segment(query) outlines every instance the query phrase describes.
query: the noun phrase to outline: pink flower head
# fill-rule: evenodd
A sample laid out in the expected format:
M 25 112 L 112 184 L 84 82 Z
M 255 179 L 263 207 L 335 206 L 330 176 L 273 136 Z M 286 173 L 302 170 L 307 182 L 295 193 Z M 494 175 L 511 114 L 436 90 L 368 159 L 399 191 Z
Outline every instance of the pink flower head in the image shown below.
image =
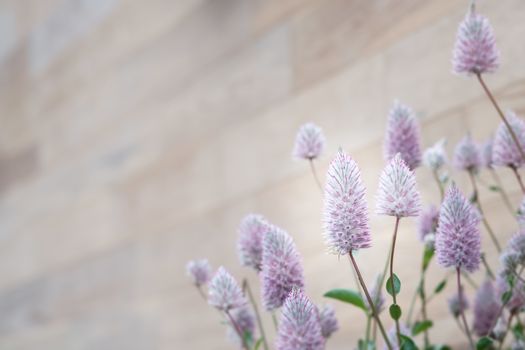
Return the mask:
M 469 307 L 469 303 L 467 298 L 464 292 L 463 293 L 462 291 L 461 296 L 457 293 L 456 293 L 451 297 L 448 299 L 448 303 L 449 309 L 452 314 L 456 318 L 460 316 L 462 312 L 466 311 Z
M 209 284 L 208 291 L 209 294 L 208 299 L 208 303 L 220 310 L 225 311 L 229 311 L 229 310 L 242 307 L 246 305 L 246 300 L 240 287 L 237 282 L 231 274 L 227 272 L 225 268 L 221 266 L 215 274 Z
M 212 272 L 211 271 L 211 267 L 207 259 L 202 259 L 200 260 L 193 260 L 188 262 L 186 266 L 186 272 L 196 286 L 199 287 L 206 284 L 210 280 Z
M 502 121 L 498 127 L 495 136 L 493 146 L 493 163 L 497 166 L 504 166 L 518 168 L 524 165 L 524 162 L 520 152 L 506 126 Z M 507 111 L 506 118 L 517 138 L 521 147 L 525 149 L 525 123 L 521 118 L 517 117 L 515 113 L 511 111 Z
M 261 215 L 249 214 L 242 220 L 238 230 L 239 238 L 237 248 L 241 265 L 253 267 L 255 270 L 260 271 L 262 259 L 262 243 L 264 234 L 270 229 L 270 225 Z
M 498 68 L 499 62 L 499 53 L 496 46 L 493 30 L 487 18 L 471 10 L 460 24 L 458 30 L 452 60 L 454 72 L 458 74 L 478 74 L 494 72 Z
M 454 164 L 457 169 L 475 172 L 476 173 L 479 169 L 481 165 L 481 156 L 480 151 L 478 146 L 472 139 L 470 135 L 466 135 L 458 144 L 455 149 L 454 156 Z
M 484 142 L 481 147 L 481 157 L 483 166 L 490 169 L 493 168 L 493 138 L 491 137 Z
M 322 152 L 324 148 L 325 143 L 325 139 L 323 135 L 322 131 L 319 127 L 312 123 L 306 123 L 300 127 L 296 137 L 293 153 L 294 157 L 301 159 L 311 160 L 317 158 Z
M 277 350 L 321 350 L 325 348 L 325 339 L 323 338 L 321 326 L 316 308 L 308 298 L 299 289 L 293 289 L 284 303 L 279 324 L 276 346 Z
M 330 304 L 325 304 L 320 308 L 319 313 L 319 317 L 321 328 L 321 332 L 324 338 L 327 339 L 335 332 L 339 329 L 338 323 L 333 306 L 329 305 Z
M 417 190 L 415 175 L 404 162 L 400 154 L 397 154 L 385 168 L 382 173 L 380 178 L 377 199 L 377 213 L 380 215 L 386 215 L 398 217 L 418 216 L 420 208 L 420 196 Z
M 398 350 L 400 349 L 398 343 L 396 326 L 392 325 L 390 329 L 388 330 L 387 334 L 388 338 L 393 350 Z M 411 332 L 409 328 L 404 323 L 400 323 L 400 334 L 409 337 L 411 336 Z M 387 349 L 386 344 L 385 343 L 384 349 L 386 350 Z
M 520 280 L 516 280 L 512 289 L 505 278 L 499 275 L 496 282 L 497 284 L 497 291 L 500 299 L 506 291 L 511 291 L 511 296 L 509 300 L 505 306 L 511 313 L 515 313 L 520 311 L 524 307 L 525 303 L 525 295 L 524 284 Z
M 237 309 L 232 310 L 231 315 L 243 335 L 246 334 L 250 334 L 250 339 L 255 339 L 255 317 L 252 311 L 247 307 L 242 307 Z M 236 330 L 233 325 L 230 324 L 227 331 L 228 337 L 234 343 L 240 346 L 242 346 L 243 343 Z
M 295 288 L 302 289 L 304 285 L 303 271 L 298 252 L 292 239 L 287 232 L 273 225 L 271 230 L 267 232 L 263 239 L 263 248 L 262 269 L 260 275 L 262 290 L 262 298 L 264 307 L 268 310 L 272 310 L 281 307 L 291 290 Z
M 524 197 L 521 202 L 518 210 L 517 217 L 517 218 L 520 228 L 525 228 L 525 197 Z
M 500 307 L 500 303 L 496 296 L 492 282 L 487 279 L 479 288 L 476 294 L 474 304 L 474 316 L 473 329 L 476 334 L 480 337 L 488 335 L 498 316 Z
M 437 229 L 439 218 L 439 211 L 434 205 L 430 205 L 420 213 L 418 223 L 418 228 L 419 238 L 421 242 L 425 242 L 427 235 L 435 235 Z
M 370 291 L 370 295 L 375 308 L 376 313 L 379 314 L 383 311 L 385 302 L 385 300 L 384 296 L 382 292 L 381 279 L 382 281 L 381 275 L 378 275 Z M 371 308 L 367 298 L 364 298 L 364 302 L 367 308 L 371 311 Z
M 435 171 L 439 170 L 443 165 L 447 163 L 447 157 L 445 148 L 446 140 L 442 139 L 436 143 L 432 146 L 426 149 L 423 154 L 423 164 L 432 170 Z
M 410 169 L 413 170 L 420 165 L 421 161 L 420 129 L 414 114 L 410 108 L 402 104 L 397 99 L 389 112 L 387 128 L 385 138 L 384 148 L 385 160 L 390 161 L 394 158 L 396 154 L 400 153 L 402 158 Z
M 514 234 L 512 238 L 509 241 L 506 251 L 514 254 L 518 264 L 525 266 L 525 230 L 521 229 L 518 233 Z
M 473 272 L 478 269 L 480 262 L 480 253 L 481 241 L 479 229 L 480 215 L 465 196 L 461 192 L 454 183 L 448 189 L 441 207 L 436 237 L 435 245 L 438 262 L 444 267 L 452 267 L 464 269 L 469 272 Z
M 352 251 L 364 248 L 371 247 L 371 238 L 368 223 L 367 206 L 365 200 L 365 189 L 361 179 L 360 171 L 355 161 L 340 149 L 339 152 L 329 166 L 325 188 L 324 213 L 324 239 L 331 253 L 341 255 L 345 255 Z

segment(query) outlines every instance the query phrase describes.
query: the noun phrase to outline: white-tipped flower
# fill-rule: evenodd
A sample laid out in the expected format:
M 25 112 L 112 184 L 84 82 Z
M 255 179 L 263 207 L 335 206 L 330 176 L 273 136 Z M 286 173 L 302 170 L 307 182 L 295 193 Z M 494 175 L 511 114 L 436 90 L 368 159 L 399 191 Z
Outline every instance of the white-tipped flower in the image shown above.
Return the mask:
M 252 267 L 256 270 L 260 272 L 262 260 L 262 241 L 265 233 L 269 231 L 271 224 L 268 223 L 261 215 L 249 214 L 242 220 L 238 230 L 239 239 L 238 240 L 237 250 L 241 265 Z
M 432 170 L 435 171 L 439 170 L 447 161 L 447 157 L 445 148 L 446 140 L 442 139 L 437 142 L 432 146 L 426 149 L 423 154 L 423 164 Z
M 215 274 L 209 284 L 208 291 L 209 294 L 208 299 L 209 304 L 223 311 L 229 311 L 229 310 L 242 307 L 246 305 L 246 300 L 239 285 L 232 275 L 227 272 L 225 268 L 221 266 Z
M 318 158 L 324 149 L 325 141 L 321 128 L 312 123 L 307 123 L 302 125 L 297 133 L 293 153 L 294 158 L 310 160 Z

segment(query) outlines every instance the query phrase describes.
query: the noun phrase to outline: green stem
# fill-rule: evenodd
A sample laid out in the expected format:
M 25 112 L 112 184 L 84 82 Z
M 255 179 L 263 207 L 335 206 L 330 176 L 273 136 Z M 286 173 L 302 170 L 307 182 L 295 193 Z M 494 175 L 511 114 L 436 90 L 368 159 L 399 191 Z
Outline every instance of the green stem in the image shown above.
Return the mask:
M 441 202 L 443 201 L 444 197 L 444 190 L 443 185 L 439 178 L 439 175 L 436 169 L 432 171 L 434 179 L 436 182 L 438 186 L 440 194 Z
M 505 341 L 506 336 L 511 326 L 513 317 L 515 316 L 515 312 L 511 312 L 508 319 L 507 326 L 501 340 L 499 345 L 498 350 L 501 350 Z
M 316 183 L 318 187 L 321 192 L 321 194 L 324 194 L 323 188 L 318 176 L 317 173 L 314 163 L 313 159 L 309 159 L 309 162 L 312 173 Z
M 394 287 L 394 274 L 393 270 L 395 250 L 395 246 L 400 217 L 396 217 L 395 225 L 390 256 L 390 287 L 391 287 L 393 303 L 397 305 L 397 294 Z M 401 337 L 399 319 L 395 319 L 396 332 L 399 348 L 401 348 Z
M 369 314 L 367 317 L 366 329 L 366 333 L 365 338 L 367 348 L 370 340 L 370 336 L 371 322 L 372 317 Z
M 472 350 L 476 349 L 471 335 L 465 315 L 464 311 L 462 307 L 460 307 L 460 312 L 463 323 L 464 329 L 469 341 Z M 461 285 L 461 272 L 459 267 L 456 268 L 457 273 L 457 277 L 458 295 L 460 303 L 462 302 L 463 298 L 463 289 Z
M 263 343 L 264 349 L 267 350 L 269 349 L 263 325 L 259 311 L 253 295 L 250 287 L 248 282 L 245 278 L 243 281 L 243 289 L 248 295 L 251 304 L 255 313 L 258 326 L 261 336 Z
M 278 330 L 278 322 L 277 318 L 275 314 L 275 311 L 272 311 L 271 313 L 274 326 L 276 331 Z
M 525 187 L 522 180 L 521 176 L 518 171 L 516 167 L 512 166 L 510 167 L 514 174 L 517 179 L 518 182 L 523 193 L 525 194 Z
M 491 278 L 489 279 L 495 280 L 495 277 L 488 263 L 487 264 L 485 253 L 482 253 L 481 255 L 481 259 L 484 266 L 486 270 L 487 275 Z

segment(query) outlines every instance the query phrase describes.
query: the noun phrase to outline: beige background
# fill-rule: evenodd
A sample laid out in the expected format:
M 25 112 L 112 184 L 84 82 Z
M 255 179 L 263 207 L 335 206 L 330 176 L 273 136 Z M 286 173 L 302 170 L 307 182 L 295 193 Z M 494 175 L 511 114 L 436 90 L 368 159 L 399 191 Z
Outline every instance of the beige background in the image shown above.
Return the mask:
M 324 127 L 329 147 L 317 166 L 323 176 L 330 158 L 340 145 L 352 154 L 361 166 L 372 214 L 378 177 L 383 165 L 381 146 L 387 110 L 395 97 L 412 106 L 421 119 L 425 147 L 446 136 L 449 150 L 469 130 L 478 141 L 490 135 L 498 119 L 475 80 L 451 75 L 450 54 L 458 22 L 466 11 L 467 1 L 269 0 L 2 0 L 0 10 L 0 349 L 231 349 L 216 313 L 204 304 L 184 274 L 184 265 L 190 258 L 207 257 L 215 267 L 223 264 L 239 278 L 247 275 L 255 287 L 257 282 L 251 270 L 239 268 L 235 251 L 236 227 L 244 214 L 257 211 L 293 235 L 304 261 L 308 294 L 317 302 L 323 301 L 322 293 L 333 287 L 353 287 L 353 281 L 347 260 L 327 255 L 321 237 L 321 197 L 305 162 L 292 161 L 290 154 L 297 127 L 310 120 Z M 502 69 L 486 79 L 504 106 L 525 114 L 525 45 L 525 3 L 521 0 L 480 1 L 479 9 L 491 18 L 502 55 Z M 418 274 L 421 247 L 414 232 L 414 220 L 402 220 L 396 265 L 403 284 L 401 302 L 406 311 Z M 357 257 L 369 281 L 384 263 L 394 219 L 371 214 L 375 246 Z M 363 331 L 363 316 L 353 308 L 336 304 L 342 330 L 328 343 L 330 349 L 351 348 Z M 465 344 L 442 299 L 433 301 L 429 312 L 435 323 L 433 338 L 464 348 Z M 508 237 L 517 226 L 497 195 L 484 189 L 481 194 L 488 216 L 500 238 Z M 437 190 L 427 169 L 417 169 L 418 183 L 426 202 L 437 202 Z M 500 171 L 515 204 L 521 197 L 512 174 L 505 170 Z M 433 265 L 429 284 L 431 289 L 446 272 Z M 464 174 L 452 173 L 465 191 L 471 191 Z M 488 240 L 483 243 L 492 261 L 498 260 Z M 264 316 L 268 332 L 272 328 L 269 317 Z M 443 295 L 452 294 L 450 285 Z

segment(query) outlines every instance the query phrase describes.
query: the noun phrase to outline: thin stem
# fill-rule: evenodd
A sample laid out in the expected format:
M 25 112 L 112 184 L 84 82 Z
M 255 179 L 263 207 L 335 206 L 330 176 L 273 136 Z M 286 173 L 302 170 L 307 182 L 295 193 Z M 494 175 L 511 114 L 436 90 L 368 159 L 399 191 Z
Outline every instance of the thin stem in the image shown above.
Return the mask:
M 397 305 L 397 299 L 396 292 L 394 286 L 394 277 L 393 269 L 395 250 L 395 246 L 400 218 L 396 217 L 394 232 L 392 242 L 392 246 L 390 256 L 390 287 L 391 287 L 393 303 Z M 396 333 L 399 347 L 401 347 L 401 338 L 399 320 L 395 318 Z
M 468 172 L 471 183 L 474 191 L 474 195 L 479 211 L 481 215 L 482 221 L 498 252 L 499 253 L 501 253 L 501 247 L 494 233 L 487 220 L 482 207 L 481 202 L 479 198 L 479 193 L 473 171 L 469 170 Z
M 493 280 L 495 280 L 495 277 L 488 263 L 487 264 L 485 253 L 482 253 L 481 255 L 481 259 L 484 266 L 486 270 L 488 276 Z
M 455 320 L 457 324 L 459 329 L 460 329 L 462 333 L 466 335 L 465 331 L 458 318 L 456 317 L 454 317 Z
M 473 350 L 475 349 L 475 347 L 468 325 L 463 308 L 460 308 L 460 312 L 464 327 L 465 332 L 468 338 L 470 345 Z M 461 272 L 459 267 L 456 268 L 457 274 L 458 295 L 460 302 L 463 300 L 463 289 L 461 285 Z
M 376 308 L 369 293 L 360 271 L 356 262 L 353 255 L 352 251 L 349 252 L 349 257 L 354 268 L 357 273 L 359 281 L 367 299 L 369 304 L 372 311 L 372 315 L 375 319 L 378 326 L 381 332 L 388 349 L 391 350 L 393 349 L 388 338 L 388 336 L 379 317 L 377 313 Z
M 506 192 L 504 188 L 500 178 L 496 171 L 492 168 L 489 169 L 489 170 L 495 182 L 499 189 L 499 191 L 502 197 L 502 199 L 505 205 L 513 217 L 515 216 L 514 210 L 507 193 Z
M 206 303 L 208 300 L 204 292 L 199 285 L 195 284 L 196 287 L 200 295 Z
M 466 273 L 462 273 L 464 278 L 465 278 L 469 285 L 475 290 L 479 289 L 479 287 L 473 279 Z
M 278 321 L 276 315 L 275 316 L 275 311 L 272 311 L 271 314 L 274 326 L 276 331 L 278 330 Z
M 309 161 L 310 167 L 316 183 L 322 195 L 324 193 L 322 185 L 317 174 L 313 159 L 309 159 Z
M 369 314 L 367 317 L 366 329 L 365 338 L 366 343 L 366 347 L 368 347 L 368 344 L 370 340 L 370 336 L 371 322 L 371 317 Z
M 440 194 L 441 202 L 443 201 L 444 197 L 444 190 L 443 185 L 440 180 L 439 177 L 437 170 L 433 170 L 433 176 L 438 186 Z
M 423 321 L 427 321 L 428 319 L 426 307 L 425 284 L 425 272 L 423 271 L 420 288 L 421 304 L 422 304 L 421 309 L 422 311 Z M 428 329 L 425 329 L 424 333 L 424 337 L 425 349 L 428 348 L 430 343 L 429 338 Z
M 492 94 L 485 83 L 480 73 L 475 74 L 488 97 L 492 103 L 496 110 L 509 132 L 513 140 L 519 151 L 524 162 L 525 160 L 525 153 L 521 146 L 519 141 L 514 131 L 507 120 L 503 112 Z
M 511 312 L 508 319 L 507 326 L 500 342 L 498 349 L 501 350 L 505 341 L 506 336 L 511 326 L 513 317 L 515 316 L 515 312 Z
M 510 167 L 518 181 L 518 182 L 523 193 L 525 194 L 525 187 L 522 180 L 521 176 L 515 166 L 510 166 Z
M 256 303 L 252 292 L 248 282 L 245 278 L 243 281 L 243 289 L 248 295 L 251 304 L 255 313 L 258 326 L 261 336 L 263 343 L 264 349 L 267 350 L 269 349 L 263 325 L 258 308 Z
M 228 318 L 230 322 L 234 328 L 240 338 L 242 343 L 243 349 L 249 350 L 249 348 L 247 344 L 243 333 L 241 329 L 228 310 L 226 310 L 224 311 Z

